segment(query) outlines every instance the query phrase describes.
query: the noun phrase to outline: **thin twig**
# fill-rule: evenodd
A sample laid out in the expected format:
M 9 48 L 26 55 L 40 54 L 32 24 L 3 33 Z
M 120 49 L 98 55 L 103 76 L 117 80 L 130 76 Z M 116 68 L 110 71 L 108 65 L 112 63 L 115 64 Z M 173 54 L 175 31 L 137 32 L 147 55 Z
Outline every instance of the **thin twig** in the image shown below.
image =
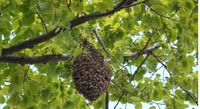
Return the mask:
M 116 33 L 119 32 L 120 29 L 122 25 L 121 23 L 118 28 L 115 30 L 117 31 L 115 31 L 108 36 L 110 37 Z
M 128 66 L 128 64 L 124 64 L 126 65 L 123 65 L 120 69 L 116 70 L 114 74 L 118 73 L 119 72 L 124 71 L 122 70 Z
M 27 80 L 28 74 L 27 74 L 29 70 L 29 68 L 27 68 L 25 72 L 24 70 L 23 81 L 23 83 L 22 86 L 24 90 L 25 83 Z
M 110 54 L 108 50 L 107 50 L 105 45 L 102 40 L 101 40 L 99 35 L 95 29 L 92 31 L 94 32 L 97 39 L 103 49 L 109 58 Z
M 153 77 L 155 73 L 163 67 L 162 65 L 161 67 L 160 67 L 157 69 L 156 70 L 150 77 L 151 79 Z
M 112 80 L 110 81 L 121 90 L 123 91 L 124 89 Z
M 21 64 L 35 64 L 42 63 L 44 64 L 50 61 L 64 61 L 70 59 L 72 56 L 68 54 L 59 54 L 57 55 L 52 55 L 36 56 L 32 57 L 24 56 L 0 56 L 0 62 L 14 63 Z
M 147 41 L 147 42 L 141 51 L 144 51 L 147 47 L 150 42 L 153 35 L 154 35 L 155 31 L 152 31 L 154 32 L 150 35 L 148 40 Z
M 137 68 L 136 70 L 130 79 L 129 83 L 130 82 L 134 79 L 134 78 L 136 74 L 137 74 L 139 70 L 142 66 L 149 56 L 148 54 L 145 58 Z
M 150 8 L 149 9 L 161 17 L 172 20 L 174 20 L 176 19 L 172 19 L 171 15 L 170 17 L 169 17 L 161 14 L 150 6 L 149 4 L 145 3 L 146 6 Z
M 172 74 L 168 71 L 167 67 L 161 60 L 158 56 L 153 53 L 149 53 L 156 59 L 157 59 L 157 60 L 161 65 L 162 63 L 163 68 L 164 66 L 165 68 L 169 73 L 171 77 Z
M 41 15 L 40 15 L 38 11 L 36 13 L 40 19 L 42 23 L 42 25 L 44 28 L 47 33 L 48 31 L 48 30 L 45 22 Z
M 172 16 L 176 15 L 176 13 L 181 9 L 177 8 L 175 11 L 170 17 L 174 17 Z
M 58 78 L 60 82 L 60 86 L 61 96 L 62 100 L 61 101 L 61 105 L 63 105 L 64 101 L 64 91 L 63 93 L 64 89 L 63 86 L 64 88 L 63 83 L 60 76 Z
M 179 86 L 187 95 L 189 95 L 196 104 L 198 107 L 198 98 L 196 97 L 194 97 L 196 96 L 184 88 L 180 83 Z
M 67 8 L 71 11 L 70 5 L 71 7 L 72 1 L 71 0 L 67 0 L 68 4 L 67 2 Z
M 150 106 L 152 103 L 157 105 L 159 109 L 161 109 L 160 105 L 166 105 L 163 103 L 152 102 L 154 101 L 150 102 Z
M 121 100 L 123 96 L 125 93 L 125 92 L 124 90 L 119 98 L 118 102 L 117 103 L 114 107 L 114 109 L 116 109 L 116 108 Z
M 133 96 L 135 96 L 135 94 L 128 90 L 117 84 L 115 81 L 111 80 L 111 81 L 113 84 L 114 85 L 118 88 L 123 92 L 123 91 Z

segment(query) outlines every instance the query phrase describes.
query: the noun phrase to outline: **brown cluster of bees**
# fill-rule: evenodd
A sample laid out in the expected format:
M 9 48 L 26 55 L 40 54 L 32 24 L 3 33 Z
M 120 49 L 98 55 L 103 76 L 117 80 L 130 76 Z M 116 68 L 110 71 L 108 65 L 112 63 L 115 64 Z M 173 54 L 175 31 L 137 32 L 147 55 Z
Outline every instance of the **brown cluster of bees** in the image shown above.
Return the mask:
M 83 43 L 88 50 L 88 52 L 86 53 L 82 53 L 75 57 L 72 67 L 73 71 L 72 74 L 73 80 L 75 84 L 77 91 L 84 96 L 87 100 L 92 101 L 96 100 L 97 98 L 105 92 L 107 91 L 108 86 L 111 79 L 111 71 L 108 66 L 104 63 L 104 59 L 102 55 L 94 46 L 86 40 L 83 40 Z

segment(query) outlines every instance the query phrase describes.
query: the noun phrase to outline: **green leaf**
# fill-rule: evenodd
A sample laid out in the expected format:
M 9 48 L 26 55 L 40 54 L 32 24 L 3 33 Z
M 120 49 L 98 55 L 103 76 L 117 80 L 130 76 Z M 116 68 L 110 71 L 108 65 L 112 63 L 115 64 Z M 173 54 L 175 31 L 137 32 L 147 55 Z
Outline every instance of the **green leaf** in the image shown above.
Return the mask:
M 51 89 L 50 88 L 46 88 L 42 90 L 41 93 L 41 98 L 45 101 L 49 99 L 51 93 Z
M 105 3 L 101 2 L 99 2 L 99 4 L 98 2 L 96 6 L 97 10 L 98 11 L 106 10 L 108 8 Z
M 94 5 L 90 4 L 86 6 L 86 11 L 90 13 L 93 12 L 94 12 Z
M 107 7 L 110 7 L 107 9 L 112 9 L 113 7 L 113 5 L 114 1 L 112 0 L 102 0 L 102 2 L 106 3 Z
M 189 10 L 190 10 L 194 9 L 195 5 L 193 1 L 189 0 L 185 0 L 184 3 L 185 8 Z
M 141 98 L 137 97 L 133 97 L 135 96 L 129 98 L 134 102 L 141 102 Z
M 173 61 L 169 61 L 167 64 L 167 69 L 169 69 L 172 73 L 177 74 L 179 73 L 178 67 L 177 63 L 176 63 Z
M 102 0 L 102 2 L 98 2 L 96 5 L 96 11 L 99 12 L 107 11 L 112 9 L 113 7 L 113 0 Z
M 68 109 L 72 109 L 74 106 L 75 105 L 73 101 L 67 100 L 64 104 L 64 108 Z
M 148 58 L 148 59 L 145 63 L 149 70 L 154 71 L 152 72 L 156 71 L 157 67 L 157 61 L 153 58 Z
M 71 7 L 74 11 L 79 12 L 80 12 L 80 13 L 84 11 L 84 7 L 82 3 L 83 2 L 75 2 L 77 3 L 73 3 Z
M 48 75 L 51 76 L 55 75 L 59 72 L 56 72 L 57 63 L 55 62 L 50 62 L 48 67 L 49 67 L 48 71 Z
M 160 78 L 161 75 L 160 74 L 156 74 L 156 77 L 159 78 Z
M 21 100 L 20 95 L 20 93 L 16 92 L 14 92 L 10 97 L 8 100 L 8 102 L 11 106 L 15 106 L 19 104 Z
M 176 0 L 170 0 L 170 3 L 169 1 L 167 6 L 169 7 L 169 11 L 173 12 L 179 9 L 179 2 Z
M 24 25 L 30 25 L 34 22 L 35 18 L 35 16 L 33 12 L 28 12 L 30 13 L 23 13 L 22 22 Z
M 175 92 L 176 96 L 177 94 L 179 98 L 180 96 L 181 99 L 185 99 L 185 94 L 181 91 L 183 90 L 176 90 Z
M 128 32 L 132 30 L 137 23 L 135 19 L 137 19 L 133 16 L 128 16 L 127 18 L 123 18 L 123 25 L 124 29 Z
M 138 71 L 135 75 L 134 80 L 138 81 L 141 80 L 146 72 L 146 69 L 142 68 L 142 69 Z
M 98 98 L 99 99 L 95 101 L 94 108 L 98 109 L 106 107 L 105 106 L 105 98 L 104 100 L 105 96 L 100 96 L 102 97 Z
M 162 100 L 163 95 L 162 94 L 162 90 L 161 89 L 163 88 L 157 88 L 159 89 L 156 88 L 153 90 L 152 99 L 156 101 Z
M 161 5 L 161 4 L 160 0 L 151 0 L 148 2 L 152 5 Z
M 173 101 L 172 99 L 174 107 L 176 107 L 178 109 L 184 109 L 188 107 L 188 105 L 186 104 L 184 104 L 183 100 L 178 99 L 174 99 Z
M 118 40 L 120 41 L 116 41 L 114 44 L 115 47 L 121 47 L 126 44 L 126 42 L 122 40 Z
M 156 107 L 154 106 L 152 106 L 148 109 L 156 109 Z
M 162 24 L 160 18 L 157 16 L 152 16 L 151 18 L 147 20 L 148 24 L 153 28 L 161 28 L 162 26 Z
M 162 27 L 162 24 L 160 18 L 157 16 L 153 16 L 149 14 L 147 14 L 143 16 L 142 28 L 143 27 L 144 29 L 155 28 L 153 29 L 158 29 Z
M 163 5 L 153 5 L 153 9 L 155 9 L 158 13 L 163 14 L 165 14 L 167 10 L 166 9 Z
M 0 95 L 0 103 L 2 104 L 6 101 L 4 96 L 1 94 Z
M 137 102 L 136 104 L 135 102 L 135 109 L 142 109 L 142 104 Z

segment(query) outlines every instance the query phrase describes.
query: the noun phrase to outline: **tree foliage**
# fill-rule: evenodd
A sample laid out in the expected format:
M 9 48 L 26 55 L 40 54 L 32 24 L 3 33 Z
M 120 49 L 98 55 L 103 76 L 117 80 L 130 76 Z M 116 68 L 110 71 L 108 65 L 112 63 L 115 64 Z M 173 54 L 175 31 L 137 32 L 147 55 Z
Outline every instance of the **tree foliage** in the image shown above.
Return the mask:
M 158 104 L 149 108 L 155 109 L 157 105 L 162 105 L 166 108 L 173 109 L 182 109 L 186 108 L 190 105 L 197 105 L 198 80 L 198 76 L 196 68 L 197 66 L 198 13 L 197 0 L 102 0 L 8 0 L 0 0 L 0 95 L 0 103 L 3 104 L 5 109 L 67 109 L 86 109 L 94 107 L 96 109 L 105 107 L 105 94 L 100 97 L 97 101 L 91 103 L 87 103 L 84 97 L 77 93 L 71 75 L 71 65 L 75 56 L 85 51 L 80 39 L 86 38 L 109 60 L 108 64 L 112 70 L 112 79 L 108 90 L 109 96 L 109 101 L 116 101 L 115 109 L 119 103 L 127 103 L 134 104 L 136 109 L 142 109 L 142 103 Z M 165 69 L 164 71 L 159 69 Z

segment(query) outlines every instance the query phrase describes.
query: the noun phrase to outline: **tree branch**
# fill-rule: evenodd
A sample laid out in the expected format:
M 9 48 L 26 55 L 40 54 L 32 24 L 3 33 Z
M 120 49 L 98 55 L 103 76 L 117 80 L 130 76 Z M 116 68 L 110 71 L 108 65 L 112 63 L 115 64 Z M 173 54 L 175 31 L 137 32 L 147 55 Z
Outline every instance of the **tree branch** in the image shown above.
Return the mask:
M 145 54 L 149 54 L 153 51 L 159 48 L 161 46 L 157 45 L 151 48 L 142 50 L 143 51 L 134 52 L 132 55 L 128 56 L 124 56 L 124 59 L 127 60 L 131 60 L 138 57 L 139 56 Z
M 106 94 L 105 103 L 105 109 L 109 109 L 109 94 L 107 90 Z
M 43 63 L 43 64 L 48 62 L 51 61 L 64 61 L 71 58 L 72 56 L 69 54 L 65 54 L 63 55 L 60 54 L 56 55 L 51 55 L 37 56 L 33 57 L 23 56 L 0 56 L 0 62 L 14 63 L 21 64 L 34 64 Z
M 146 2 L 146 0 L 145 0 L 141 2 L 135 3 L 131 5 L 126 6 L 126 4 L 127 0 L 121 0 L 123 1 L 116 6 L 115 7 L 114 9 L 106 12 L 102 13 L 97 12 L 82 16 L 75 19 L 71 21 L 71 23 L 70 27 L 72 28 L 83 23 L 91 20 L 96 19 L 100 17 L 108 16 L 109 15 L 114 14 L 114 13 L 119 11 L 124 8 L 128 8 L 133 6 L 141 4 Z
M 125 8 L 128 8 L 136 5 L 139 4 L 147 2 L 149 0 L 145 0 L 140 2 L 134 3 L 126 3 L 121 7 Z M 136 1 L 138 0 L 126 0 L 128 1 Z M 127 1 L 125 0 L 123 0 L 125 1 Z
M 32 39 L 27 40 L 18 44 L 12 46 L 8 48 L 3 48 L 2 51 L 2 55 L 6 55 L 11 54 L 17 51 L 19 51 L 26 48 L 30 48 L 37 44 L 41 43 L 50 39 L 54 37 L 60 33 L 62 29 L 63 31 L 67 29 L 66 28 L 59 26 L 54 29 L 43 35 L 38 36 Z M 70 26 L 72 28 L 88 21 L 109 15 L 114 14 L 114 13 L 119 11 L 124 8 L 123 6 L 126 0 L 122 0 L 122 2 L 117 5 L 117 6 L 113 8 L 113 10 L 108 11 L 104 13 L 95 12 L 90 14 L 86 15 L 76 18 L 69 22 L 71 23 Z M 134 4 L 133 4 L 130 6 L 129 7 L 137 5 L 144 3 L 145 2 L 139 2 Z
M 18 44 L 12 46 L 8 48 L 3 48 L 2 51 L 2 55 L 6 55 L 14 53 L 14 52 L 22 50 L 26 48 L 31 48 L 35 45 L 41 43 L 50 39 L 54 37 L 60 33 L 63 28 L 58 26 L 59 27 L 57 27 L 54 29 L 43 35 L 41 35 L 32 39 L 27 40 Z

